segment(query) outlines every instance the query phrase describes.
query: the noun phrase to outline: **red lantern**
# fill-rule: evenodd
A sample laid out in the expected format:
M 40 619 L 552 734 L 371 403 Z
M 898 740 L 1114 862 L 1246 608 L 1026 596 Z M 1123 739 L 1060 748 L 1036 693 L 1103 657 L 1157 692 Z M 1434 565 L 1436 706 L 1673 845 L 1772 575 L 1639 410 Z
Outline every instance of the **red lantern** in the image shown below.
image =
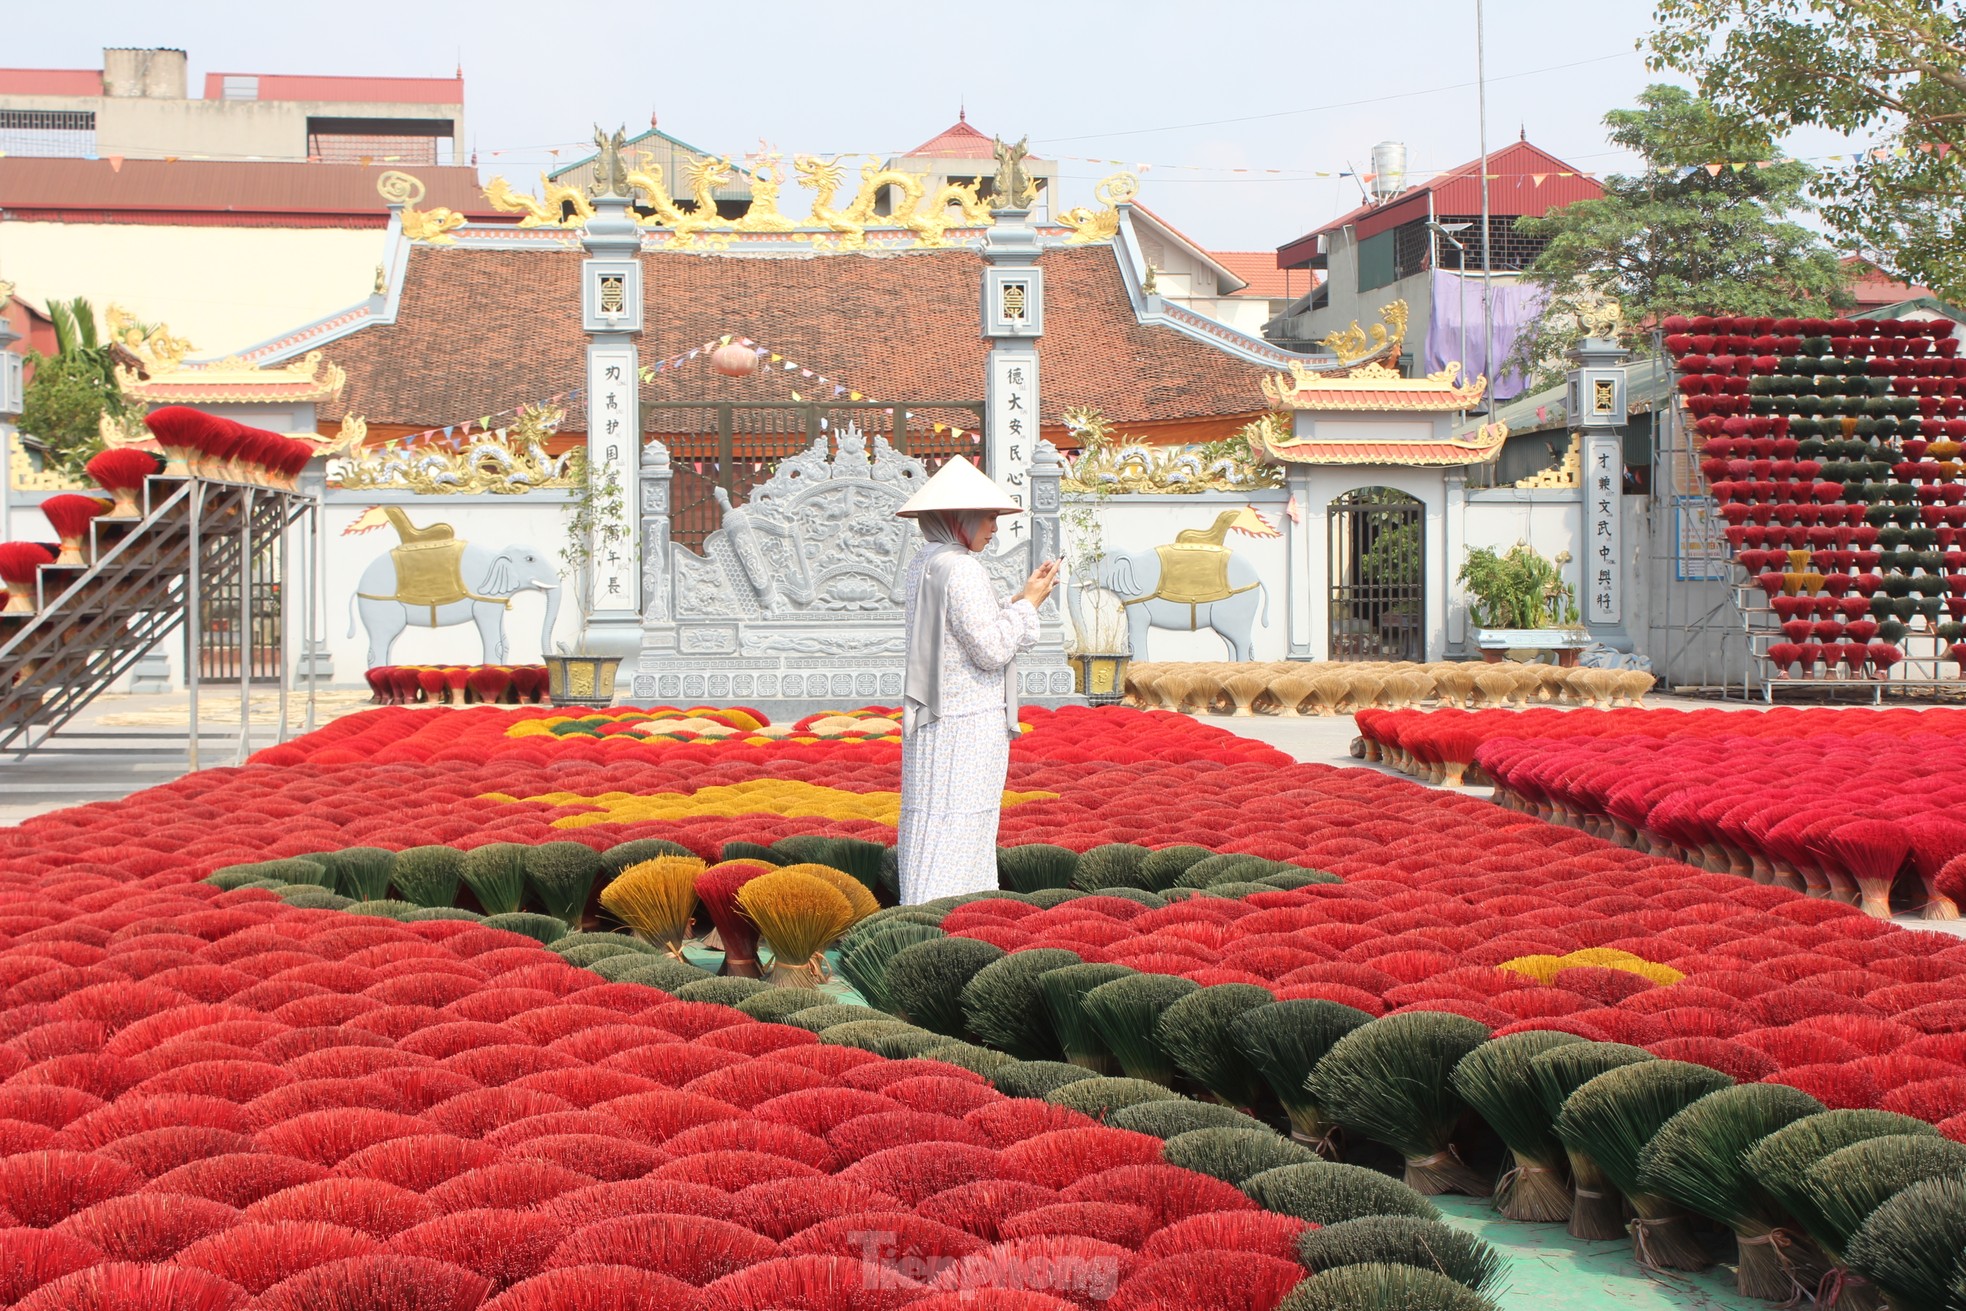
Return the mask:
M 733 342 L 719 347 L 710 355 L 710 364 L 714 371 L 726 377 L 745 377 L 755 372 L 758 366 L 759 353 L 752 347 Z

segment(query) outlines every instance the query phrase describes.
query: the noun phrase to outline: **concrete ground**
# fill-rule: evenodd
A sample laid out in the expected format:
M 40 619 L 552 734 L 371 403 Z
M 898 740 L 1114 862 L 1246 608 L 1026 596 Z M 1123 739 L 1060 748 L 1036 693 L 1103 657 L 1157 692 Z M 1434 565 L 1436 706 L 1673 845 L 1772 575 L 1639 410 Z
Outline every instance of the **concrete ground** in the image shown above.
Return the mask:
M 178 778 L 190 771 L 188 695 L 179 692 L 159 695 L 107 695 L 97 698 L 62 732 L 23 759 L 12 750 L 0 755 L 0 827 L 15 825 L 32 816 L 91 801 L 112 800 Z M 237 687 L 205 688 L 200 693 L 199 767 L 231 766 L 242 759 L 239 736 L 240 700 Z M 256 691 L 251 698 L 251 751 L 279 741 L 277 693 Z M 370 705 L 368 691 L 341 690 L 317 694 L 314 725 Z M 303 731 L 307 725 L 307 697 L 296 694 L 288 699 L 289 736 Z

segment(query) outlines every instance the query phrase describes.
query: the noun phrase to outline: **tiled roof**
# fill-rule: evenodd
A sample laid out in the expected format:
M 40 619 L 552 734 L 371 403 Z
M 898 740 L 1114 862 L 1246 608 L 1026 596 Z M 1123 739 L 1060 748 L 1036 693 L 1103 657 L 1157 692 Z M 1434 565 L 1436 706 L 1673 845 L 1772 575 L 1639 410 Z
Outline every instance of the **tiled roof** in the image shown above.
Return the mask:
M 644 364 L 674 357 L 727 333 L 743 336 L 877 400 L 962 401 L 983 399 L 987 343 L 979 333 L 980 254 L 950 249 L 893 255 L 838 253 L 805 258 L 743 257 L 654 252 L 644 254 L 646 326 L 638 341 Z M 330 347 L 329 357 L 348 371 L 340 401 L 321 406 L 326 419 L 354 412 L 377 424 L 438 425 L 461 421 L 569 390 L 583 382 L 585 344 L 578 313 L 579 251 L 482 249 L 417 245 L 412 250 L 396 323 L 366 327 Z M 1045 252 L 1045 334 L 1039 343 L 1044 422 L 1055 425 L 1068 406 L 1095 405 L 1115 424 L 1255 415 L 1266 408 L 1260 384 L 1265 371 L 1173 330 L 1139 325 L 1124 291 L 1112 250 L 1099 246 Z M 720 378 L 700 360 L 660 374 L 643 388 L 646 428 L 662 430 L 655 408 L 665 401 L 788 401 L 793 390 L 810 399 L 829 400 L 826 390 L 795 372 L 768 369 L 741 379 Z
M 1274 457 L 1289 463 L 1312 464 L 1385 464 L 1414 466 L 1459 465 L 1483 462 L 1496 458 L 1502 447 L 1500 440 L 1491 445 L 1467 445 L 1455 442 L 1394 441 L 1320 441 L 1270 448 Z
M 956 122 L 929 140 L 906 152 L 903 157 L 939 156 L 967 159 L 983 159 L 993 157 L 993 138 L 968 124 L 964 112 Z M 1026 158 L 1038 161 L 1039 156 L 1032 152 Z
M 287 220 L 329 221 L 348 226 L 386 226 L 389 208 L 376 191 L 376 181 L 390 165 L 181 160 L 96 160 L 0 156 L 0 215 L 10 219 L 79 222 L 212 222 L 240 226 L 285 226 Z M 474 168 L 418 167 L 412 172 L 427 187 L 423 208 L 447 206 L 473 217 L 499 217 L 482 195 Z
M 1255 251 L 1210 251 L 1212 257 L 1233 272 L 1247 286 L 1232 294 L 1239 297 L 1278 298 L 1302 296 L 1316 285 L 1313 280 L 1278 267 L 1275 250 Z
M 1462 446 L 1457 442 L 1305 442 L 1305 446 L 1275 450 L 1276 457 L 1294 464 L 1481 464 L 1499 454 L 1503 446 Z
M 1448 386 L 1428 390 L 1375 388 L 1369 387 L 1345 388 L 1334 384 L 1311 389 L 1298 390 L 1290 399 L 1294 408 L 1323 411 L 1402 411 L 1435 412 L 1463 408 L 1480 395 L 1481 388 L 1471 388 L 1472 395 Z

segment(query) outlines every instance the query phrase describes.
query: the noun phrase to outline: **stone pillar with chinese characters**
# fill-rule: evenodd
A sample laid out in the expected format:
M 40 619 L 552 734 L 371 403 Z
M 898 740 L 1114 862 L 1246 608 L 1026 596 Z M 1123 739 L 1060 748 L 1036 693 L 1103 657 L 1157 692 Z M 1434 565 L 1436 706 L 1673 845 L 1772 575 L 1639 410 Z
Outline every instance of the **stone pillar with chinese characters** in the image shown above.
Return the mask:
M 1038 241 L 1026 208 L 993 210 L 996 221 L 984 244 L 982 331 L 991 344 L 987 373 L 984 468 L 1027 512 L 1000 518 L 999 536 L 1011 545 L 1032 540 L 1030 469 L 1041 436 L 1038 340 L 1042 332 L 1043 308 L 1042 270 L 1037 267 Z
M 643 618 L 642 653 L 664 657 L 674 655 L 678 647 L 673 576 L 669 566 L 673 468 L 667 445 L 658 440 L 646 443 L 641 456 L 640 521 L 641 591 Z M 643 694 L 638 687 L 635 694 L 638 698 Z
M 1579 556 L 1579 602 L 1585 626 L 1594 639 L 1616 650 L 1628 652 L 1634 648 L 1625 626 L 1624 582 L 1629 564 L 1623 522 L 1623 429 L 1627 416 L 1625 363 L 1629 353 L 1612 339 L 1585 338 L 1569 351 L 1568 404 L 1572 427 L 1580 439 L 1583 504 L 1583 539 Z
M 642 478 L 637 337 L 642 328 L 643 307 L 639 225 L 629 210 L 630 196 L 618 169 L 604 168 L 591 188 L 595 210 L 583 233 L 581 304 L 583 328 L 589 335 L 585 389 L 588 475 L 593 524 L 582 591 L 589 607 L 581 637 L 583 653 L 627 656 L 639 651 L 642 639 L 642 573 L 639 556 L 639 492 Z

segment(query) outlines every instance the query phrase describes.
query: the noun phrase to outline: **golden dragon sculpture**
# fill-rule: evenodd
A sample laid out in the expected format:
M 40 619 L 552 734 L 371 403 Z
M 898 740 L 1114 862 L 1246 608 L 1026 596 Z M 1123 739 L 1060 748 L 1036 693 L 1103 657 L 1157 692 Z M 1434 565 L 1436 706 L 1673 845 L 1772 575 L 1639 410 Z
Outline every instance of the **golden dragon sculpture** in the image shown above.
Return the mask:
M 542 172 L 540 180 L 544 199 L 517 191 L 501 176 L 494 176 L 482 191 L 488 202 L 499 212 L 522 214 L 518 227 L 555 226 L 571 226 L 583 223 L 594 214 L 593 206 L 580 187 L 556 182 Z
M 1066 239 L 1066 244 L 1087 244 L 1111 240 L 1117 235 L 1119 223 L 1118 206 L 1134 200 L 1138 193 L 1138 178 L 1131 173 L 1121 172 L 1109 176 L 1096 185 L 1094 193 L 1102 207 L 1096 210 L 1081 206 L 1065 211 L 1059 215 L 1060 223 L 1072 229 L 1072 235 Z
M 949 244 L 945 235 L 951 228 L 967 226 L 991 226 L 994 222 L 988 203 L 980 198 L 978 181 L 965 184 L 946 183 L 918 206 L 914 198 L 920 195 L 919 185 L 903 206 L 894 212 L 892 220 L 916 234 L 916 244 L 921 247 L 941 247 Z
M 641 199 L 639 207 L 653 211 L 641 219 L 644 224 L 666 226 L 674 235 L 677 246 L 695 245 L 702 233 L 729 232 L 735 225 L 719 215 L 713 193 L 715 189 L 731 182 L 730 161 L 700 157 L 685 166 L 685 176 L 691 191 L 692 210 L 683 210 L 670 195 L 660 166 L 650 161 L 626 176 L 627 186 Z M 708 244 L 723 244 L 714 240 Z
M 744 214 L 734 221 L 732 226 L 739 232 L 782 232 L 794 230 L 798 226 L 795 221 L 780 212 L 778 201 L 784 180 L 782 156 L 761 141 L 762 149 L 749 175 L 752 198 Z
M 824 160 L 805 154 L 793 158 L 799 183 L 815 192 L 808 225 L 828 228 L 837 235 L 836 245 L 844 250 L 864 247 L 869 227 L 890 227 L 914 232 L 919 246 L 946 246 L 946 234 L 951 228 L 967 225 L 986 225 L 992 222 L 987 203 L 979 197 L 977 184 L 946 184 L 925 199 L 922 176 L 907 171 L 882 168 L 872 161 L 862 167 L 860 185 L 852 200 L 844 208 L 836 208 L 834 202 L 844 178 L 844 169 L 837 159 Z M 887 187 L 897 189 L 900 196 L 891 213 L 883 217 L 875 212 Z

